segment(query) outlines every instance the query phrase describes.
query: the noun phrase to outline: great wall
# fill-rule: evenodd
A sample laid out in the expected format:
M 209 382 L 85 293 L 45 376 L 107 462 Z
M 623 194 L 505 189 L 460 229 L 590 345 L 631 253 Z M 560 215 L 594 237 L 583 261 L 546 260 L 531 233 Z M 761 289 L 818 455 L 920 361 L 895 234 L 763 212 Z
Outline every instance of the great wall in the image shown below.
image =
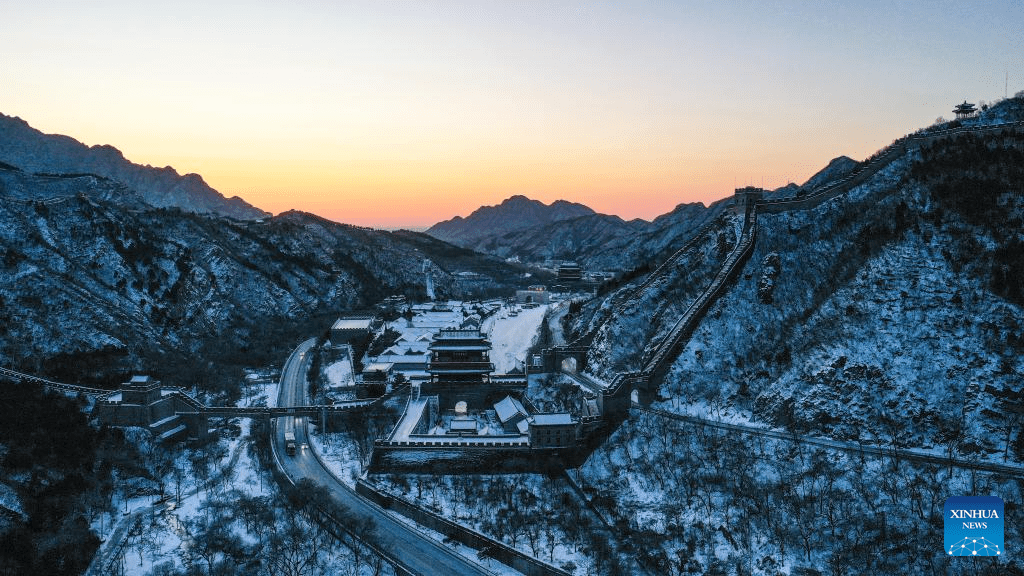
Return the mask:
M 117 426 L 136 426 L 147 430 L 160 440 L 178 438 L 186 433 L 190 438 L 204 438 L 208 432 L 208 418 L 216 417 L 276 418 L 286 416 L 300 416 L 315 417 L 371 409 L 390 397 L 404 393 L 408 387 L 401 387 L 380 398 L 339 402 L 332 405 L 268 406 L 207 406 L 192 396 L 184 388 L 164 386 L 157 381 L 137 376 L 116 390 L 102 389 L 58 382 L 0 367 L 0 377 L 24 383 L 36 384 L 52 390 L 95 398 L 92 415 L 107 424 Z
M 628 395 L 634 390 L 649 398 L 657 394 L 658 386 L 689 336 L 694 331 L 709 308 L 742 269 L 753 252 L 758 231 L 758 213 L 773 214 L 812 209 L 847 193 L 866 182 L 895 160 L 927 144 L 964 135 L 1007 135 L 1024 131 L 1024 121 L 975 127 L 971 126 L 937 130 L 903 137 L 880 151 L 850 174 L 833 183 L 801 197 L 767 200 L 763 198 L 764 190 L 753 188 L 737 189 L 733 209 L 744 214 L 744 225 L 740 238 L 712 282 L 691 304 L 653 351 L 640 372 L 616 374 L 602 395 L 603 406 L 615 407 L 610 416 L 617 416 L 624 406 L 628 410 Z M 563 360 L 573 358 L 579 366 L 586 366 L 589 346 L 594 336 L 610 318 L 606 316 L 601 322 L 591 327 L 580 337 L 567 346 L 555 347 L 545 351 L 545 370 L 559 370 Z M 650 274 L 648 278 L 614 306 L 620 314 L 645 291 L 665 276 L 690 248 L 710 230 L 713 222 L 698 230 L 690 240 Z

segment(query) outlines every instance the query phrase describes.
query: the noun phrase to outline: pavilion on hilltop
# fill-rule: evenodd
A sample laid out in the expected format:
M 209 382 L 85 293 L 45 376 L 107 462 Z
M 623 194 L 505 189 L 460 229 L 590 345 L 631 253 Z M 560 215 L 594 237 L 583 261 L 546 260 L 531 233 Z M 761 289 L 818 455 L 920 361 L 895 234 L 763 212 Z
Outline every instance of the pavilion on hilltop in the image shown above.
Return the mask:
M 972 103 L 969 103 L 965 101 L 961 104 L 956 105 L 953 111 L 957 119 L 968 118 L 972 117 L 978 113 L 978 111 Z

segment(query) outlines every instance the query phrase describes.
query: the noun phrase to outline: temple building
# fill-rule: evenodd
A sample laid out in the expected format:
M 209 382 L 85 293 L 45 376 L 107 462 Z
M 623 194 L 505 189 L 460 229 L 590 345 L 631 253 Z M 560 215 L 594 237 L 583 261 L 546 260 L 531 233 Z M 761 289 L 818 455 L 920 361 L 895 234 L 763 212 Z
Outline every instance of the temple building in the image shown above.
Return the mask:
M 579 422 L 573 419 L 569 413 L 551 413 L 549 414 L 536 414 L 528 419 L 528 431 L 530 438 L 531 447 L 540 448 L 559 448 L 572 446 L 577 441 Z
M 558 269 L 558 281 L 571 282 L 580 281 L 582 278 L 582 270 L 579 264 L 575 262 L 562 262 Z
M 332 326 L 330 332 L 330 341 L 333 346 L 340 346 L 344 344 L 356 344 L 369 338 L 372 332 L 380 326 L 380 321 L 371 315 L 351 315 L 340 317 Z
M 969 118 L 975 116 L 978 111 L 972 103 L 969 103 L 965 101 L 961 104 L 956 105 L 953 111 L 957 119 Z
M 528 424 L 527 419 L 529 415 L 522 403 L 518 400 L 510 396 L 506 397 L 494 405 L 495 414 L 502 426 L 505 433 L 512 434 L 526 434 L 528 430 Z
M 465 401 L 471 406 L 478 406 L 482 404 L 487 394 L 491 374 L 495 369 L 489 358 L 490 343 L 478 328 L 445 328 L 436 333 L 433 340 L 428 347 L 427 371 L 430 377 L 429 381 L 422 384 L 422 393 L 426 395 L 438 394 L 439 408 L 443 410 L 454 409 L 456 402 Z

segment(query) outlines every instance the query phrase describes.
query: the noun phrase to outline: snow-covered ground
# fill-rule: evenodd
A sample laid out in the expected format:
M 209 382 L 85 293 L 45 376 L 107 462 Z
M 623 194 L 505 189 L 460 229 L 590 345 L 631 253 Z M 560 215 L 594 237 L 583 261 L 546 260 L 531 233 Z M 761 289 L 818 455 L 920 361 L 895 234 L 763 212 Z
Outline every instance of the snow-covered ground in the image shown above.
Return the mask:
M 743 574 L 768 575 L 791 573 L 787 566 L 820 567 L 832 562 L 847 569 L 837 573 L 906 573 L 910 558 L 919 558 L 924 565 L 945 563 L 941 549 L 928 548 L 928 542 L 942 541 L 942 502 L 951 494 L 974 493 L 997 494 L 1008 502 L 1020 502 L 1020 487 L 1006 478 L 937 465 L 923 465 L 806 446 L 783 439 L 765 439 L 672 422 L 660 416 L 640 412 L 633 415 L 579 469 L 580 478 L 604 514 L 647 556 L 678 567 L 678 573 L 716 573 L 716 566 L 743 565 Z M 887 554 L 879 557 L 857 547 L 857 541 L 886 546 Z M 887 535 L 885 526 L 900 526 L 900 540 Z M 1007 530 L 1007 541 L 1020 539 Z
M 120 515 L 116 517 L 104 516 L 93 524 L 101 538 L 121 537 L 119 541 L 124 543 L 123 565 L 126 576 L 151 574 L 157 565 L 168 564 L 180 568 L 182 558 L 187 555 L 190 525 L 206 513 L 207 501 L 212 497 L 225 497 L 230 490 L 248 496 L 266 496 L 271 494 L 273 481 L 250 456 L 247 447 L 250 425 L 249 419 L 238 419 L 243 433 L 238 437 L 220 440 L 223 458 L 213 460 L 207 483 L 195 478 L 191 470 L 192 462 L 188 451 L 179 451 L 174 465 L 183 471 L 181 475 L 182 493 L 180 502 L 176 502 L 176 476 L 172 471 L 163 480 L 165 487 L 165 498 L 161 500 L 155 495 L 125 498 L 121 495 L 115 498 L 114 504 Z M 109 542 L 101 548 L 107 562 L 111 561 L 111 550 L 116 548 L 117 542 Z M 108 574 L 104 564 L 95 562 L 90 574 Z
M 354 489 L 356 482 L 362 473 L 358 448 L 355 442 L 346 434 L 339 434 L 333 433 L 323 434 L 314 426 L 310 435 L 311 443 L 311 449 L 315 451 L 334 476 Z
M 328 385 L 332 387 L 346 387 L 355 385 L 351 361 L 347 356 L 336 361 L 325 368 L 324 373 L 328 380 Z
M 257 546 L 267 537 L 265 528 L 259 529 L 263 536 L 252 530 L 238 510 L 262 498 L 263 505 L 287 506 L 278 500 L 278 488 L 271 475 L 251 453 L 251 419 L 231 419 L 232 426 L 217 429 L 218 437 L 210 443 L 198 448 L 153 443 L 149 434 L 139 428 L 125 430 L 148 461 L 165 462 L 163 475 L 158 482 L 133 482 L 133 488 L 116 491 L 112 503 L 113 512 L 96 517 L 91 527 L 105 540 L 87 576 L 98 576 L 115 572 L 130 576 L 185 572 L 207 566 L 195 538 L 203 539 L 218 522 L 226 522 L 230 533 L 247 547 Z M 325 443 L 321 434 L 312 434 L 314 445 L 337 476 L 352 485 L 360 470 L 356 447 L 343 435 L 335 434 Z M 240 405 L 273 405 L 277 397 L 277 374 L 249 374 L 245 379 Z M 330 558 L 320 559 L 327 573 L 353 574 L 348 549 L 340 546 Z M 375 574 L 364 561 L 358 572 L 359 576 Z M 163 487 L 164 497 L 159 496 L 159 486 Z
M 774 427 L 850 441 L 913 447 L 931 455 L 955 448 L 968 457 L 996 461 L 1014 457 L 1011 432 L 999 407 L 1019 391 L 1021 307 L 992 293 L 985 265 L 975 264 L 976 255 L 1001 246 L 994 237 L 934 207 L 935 198 L 904 178 L 910 159 L 901 158 L 863 186 L 814 210 L 762 216 L 755 252 L 733 285 L 708 311 L 661 384 L 661 409 L 731 423 Z M 1020 487 L 998 475 L 848 452 L 738 434 L 640 413 L 623 424 L 582 466 L 582 477 L 625 537 L 658 562 L 658 573 L 795 573 L 805 567 L 829 573 L 947 573 L 954 569 L 930 543 L 941 537 L 942 501 L 951 494 L 997 494 L 1007 501 L 1020 502 Z M 599 335 L 591 356 L 604 375 L 630 365 L 609 362 L 657 341 L 657 332 L 641 339 L 647 323 L 669 325 L 675 313 L 672 302 L 693 300 L 682 274 L 651 288 L 625 317 L 615 319 Z M 765 299 L 758 284 L 771 268 L 774 282 Z M 1006 537 L 1020 542 L 1020 531 Z M 713 272 L 718 262 L 706 260 Z
M 510 316 L 507 308 L 498 313 L 491 323 L 484 323 L 490 327 L 490 336 L 492 347 L 490 357 L 495 366 L 496 373 L 507 373 L 514 368 L 522 368 L 527 352 L 535 341 L 547 307 L 542 305 L 535 308 L 516 308 L 520 312 L 515 316 Z
M 179 574 L 189 573 L 206 574 L 207 560 L 202 554 L 208 538 L 216 536 L 222 521 L 229 534 L 248 548 L 250 554 L 260 554 L 260 546 L 275 529 L 270 519 L 285 502 L 277 499 L 278 488 L 272 477 L 257 460 L 250 456 L 249 419 L 239 419 L 243 434 L 236 438 L 222 439 L 213 445 L 225 457 L 213 460 L 207 481 L 197 481 L 187 474 L 180 503 L 174 499 L 173 474 L 163 479 L 170 487 L 168 499 L 159 502 L 154 495 L 114 501 L 119 511 L 112 529 L 109 516 L 105 518 L 105 531 L 100 536 L 112 540 L 102 548 L 106 553 L 103 562 L 96 562 L 87 576 L 121 573 L 127 576 L 145 576 L 168 573 Z M 343 546 L 333 546 L 316 560 L 320 570 L 309 574 L 353 574 L 367 576 L 377 574 L 364 555 L 358 571 L 354 571 L 352 554 Z M 343 463 L 356 461 L 347 455 L 345 445 L 336 441 L 335 434 L 325 446 L 317 433 L 313 438 L 318 450 L 325 450 L 334 462 L 332 471 L 351 485 L 359 467 L 345 468 Z M 261 526 L 249 525 L 254 520 L 243 512 L 243 508 L 251 509 L 252 505 L 276 507 L 263 513 Z M 178 452 L 178 466 L 190 471 L 191 463 L 198 453 L 190 449 Z M 247 574 L 244 566 L 239 565 L 240 572 L 232 573 Z M 219 557 L 216 553 L 213 557 L 215 568 Z M 283 515 L 277 513 L 278 523 Z

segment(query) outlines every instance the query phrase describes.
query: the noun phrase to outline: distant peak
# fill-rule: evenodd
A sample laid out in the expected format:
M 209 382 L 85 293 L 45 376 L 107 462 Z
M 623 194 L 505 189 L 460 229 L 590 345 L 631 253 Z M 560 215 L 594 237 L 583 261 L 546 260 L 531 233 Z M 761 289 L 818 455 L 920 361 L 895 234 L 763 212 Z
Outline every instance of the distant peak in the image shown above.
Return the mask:
M 541 208 L 568 209 L 575 209 L 587 214 L 595 212 L 592 209 L 582 204 L 559 199 L 547 204 L 542 201 L 533 199 L 521 194 L 516 194 L 506 199 L 497 206 L 501 207 L 531 205 Z
M 839 178 L 855 169 L 858 163 L 854 160 L 844 155 L 833 159 L 822 169 L 806 181 L 801 187 L 809 190 L 826 184 Z
M 457 217 L 436 224 L 428 229 L 427 233 L 443 240 L 468 243 L 485 236 L 498 235 L 535 226 L 592 215 L 594 211 L 585 205 L 562 200 L 558 200 L 549 205 L 517 193 L 494 206 L 482 206 L 464 218 Z
M 535 200 L 529 198 L 524 195 L 513 195 L 502 202 L 501 205 L 516 204 L 530 203 L 534 203 L 543 205 L 543 203 L 539 201 Z

